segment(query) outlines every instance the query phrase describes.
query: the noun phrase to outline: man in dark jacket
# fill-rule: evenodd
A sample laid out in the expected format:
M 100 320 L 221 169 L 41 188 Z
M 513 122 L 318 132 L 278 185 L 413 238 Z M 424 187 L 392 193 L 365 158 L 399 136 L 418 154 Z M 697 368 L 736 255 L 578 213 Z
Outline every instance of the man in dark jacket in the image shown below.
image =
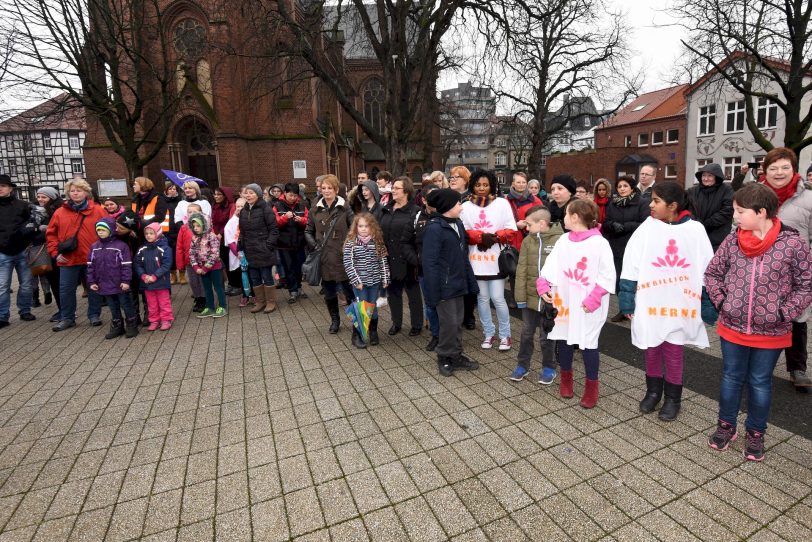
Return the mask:
M 31 213 L 29 204 L 16 198 L 14 194 L 15 185 L 8 175 L 0 175 L 0 328 L 8 326 L 10 315 L 10 294 L 13 270 L 16 269 L 19 282 L 17 294 L 17 306 L 21 320 L 28 321 L 37 319 L 31 313 L 32 301 L 32 276 L 23 251 L 28 245 L 35 231 L 27 226 Z
M 308 220 L 308 210 L 299 194 L 299 188 L 297 184 L 287 183 L 284 188 L 284 195 L 276 201 L 273 207 L 279 231 L 277 246 L 281 265 L 283 269 L 289 294 L 288 303 L 295 303 L 299 297 L 306 298 L 306 294 L 302 291 L 301 286 L 302 263 L 304 262 L 304 252 L 305 242 L 304 233 Z
M 444 376 L 451 376 L 454 370 L 472 370 L 478 368 L 478 364 L 463 355 L 462 329 L 465 295 L 478 294 L 479 290 L 469 259 L 465 229 L 459 217 L 462 210 L 458 193 L 450 188 L 432 191 L 426 202 L 437 211 L 426 228 L 423 240 L 422 262 L 424 277 L 425 301 L 428 306 L 436 308 L 440 323 L 439 340 L 436 348 L 439 373 Z
M 733 198 L 734 192 L 731 186 L 724 182 L 724 174 L 720 164 L 711 163 L 702 167 L 695 175 L 699 182 L 686 191 L 687 201 L 687 209 L 705 228 L 714 251 L 716 251 L 727 235 L 731 232 L 733 215 Z

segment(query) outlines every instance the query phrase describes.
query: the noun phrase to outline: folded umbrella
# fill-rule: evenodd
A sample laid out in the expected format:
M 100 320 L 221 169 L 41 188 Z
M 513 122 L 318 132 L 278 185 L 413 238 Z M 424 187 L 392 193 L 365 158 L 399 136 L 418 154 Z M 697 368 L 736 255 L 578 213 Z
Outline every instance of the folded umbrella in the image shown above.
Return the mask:
M 377 304 L 366 301 L 360 301 L 356 299 L 345 310 L 353 325 L 359 332 L 363 341 L 367 342 L 368 333 L 370 321 Z

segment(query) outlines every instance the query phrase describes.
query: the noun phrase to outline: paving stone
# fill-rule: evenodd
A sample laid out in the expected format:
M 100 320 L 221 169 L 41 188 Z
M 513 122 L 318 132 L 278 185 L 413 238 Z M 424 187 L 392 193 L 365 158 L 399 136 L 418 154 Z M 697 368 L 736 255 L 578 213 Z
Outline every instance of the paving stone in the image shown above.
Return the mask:
M 562 494 L 557 494 L 546 499 L 538 504 L 542 509 L 550 512 L 550 516 L 558 525 L 563 530 L 571 537 L 577 540 L 592 540 L 598 538 L 604 534 L 604 530 L 589 518 L 591 517 L 578 508 L 575 504 Z
M 10 520 L 5 524 L 4 529 L 9 531 L 18 529 L 32 525 L 37 525 L 45 517 L 47 510 L 58 490 L 57 486 L 29 492 L 25 495 L 17 507 Z
M 464 504 L 451 487 L 444 487 L 424 495 L 426 500 L 448 536 L 452 537 L 474 528 L 477 526 L 477 522 L 469 512 Z
M 376 475 L 374 470 L 370 469 L 357 473 L 351 474 L 346 477 L 347 482 L 352 492 L 354 499 L 359 511 L 363 514 L 381 508 L 390 504 L 389 500 Z
M 74 525 L 77 516 L 74 515 L 52 520 L 40 524 L 33 539 L 35 541 L 49 542 L 67 540 Z
M 326 523 L 329 526 L 348 520 L 358 515 L 358 512 L 354 504 L 351 491 L 345 480 L 340 479 L 331 481 L 316 487 L 317 492 Z
M 286 516 L 284 499 L 281 497 L 254 505 L 251 512 L 254 539 L 258 540 L 277 541 L 287 540 L 289 536 L 288 524 Z
M 330 527 L 330 535 L 332 540 L 336 542 L 362 542 L 370 539 L 363 521 L 360 519 L 355 519 Z
M 148 498 L 142 496 L 142 498 L 118 504 L 115 508 L 105 539 L 113 541 L 133 539 L 139 537 L 142 532 L 148 505 Z
M 324 520 L 316 493 L 314 487 L 310 487 L 292 493 L 286 494 L 284 498 L 285 500 L 291 536 L 295 537 L 326 526 Z
M 238 542 L 243 540 L 248 541 L 252 540 L 250 514 L 248 508 L 243 508 L 223 514 L 216 515 L 215 522 L 216 536 L 215 540 L 219 541 Z
M 669 517 L 660 510 L 655 510 L 637 520 L 640 525 L 649 532 L 650 536 L 655 536 L 661 540 L 685 541 L 692 540 L 699 540 L 684 528 Z
M 368 514 L 364 515 L 363 520 L 371 540 L 376 541 L 397 541 L 401 540 L 405 541 L 409 540 L 408 536 L 399 521 L 397 515 L 392 507 L 387 507 Z
M 502 507 L 497 500 L 477 478 L 471 478 L 457 483 L 453 485 L 454 490 L 465 505 L 468 511 L 473 515 L 477 522 L 481 525 L 507 515 L 507 513 Z
M 108 507 L 82 513 L 78 516 L 69 540 L 74 541 L 90 542 L 91 541 L 103 540 L 113 513 L 113 505 Z
M 161 532 L 162 531 L 176 528 L 179 522 L 182 500 L 182 490 L 177 489 L 154 495 L 150 498 L 144 525 L 144 534 L 147 535 Z

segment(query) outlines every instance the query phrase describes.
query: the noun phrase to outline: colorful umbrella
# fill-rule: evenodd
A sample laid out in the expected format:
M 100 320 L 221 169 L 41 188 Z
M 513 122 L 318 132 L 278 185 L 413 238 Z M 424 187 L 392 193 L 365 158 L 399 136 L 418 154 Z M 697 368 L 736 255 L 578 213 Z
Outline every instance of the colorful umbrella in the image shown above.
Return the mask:
M 181 188 L 185 182 L 191 181 L 196 182 L 200 186 L 207 186 L 206 182 L 196 177 L 179 172 L 168 170 L 162 169 L 161 170 L 168 179 Z
M 238 253 L 240 261 L 240 265 L 242 278 L 242 284 L 245 297 L 250 298 L 251 296 L 251 286 L 248 271 L 248 264 L 247 260 L 243 251 L 239 251 Z
M 353 325 L 359 332 L 363 341 L 367 343 L 369 324 L 377 304 L 366 301 L 360 301 L 356 300 L 349 305 L 345 310 Z

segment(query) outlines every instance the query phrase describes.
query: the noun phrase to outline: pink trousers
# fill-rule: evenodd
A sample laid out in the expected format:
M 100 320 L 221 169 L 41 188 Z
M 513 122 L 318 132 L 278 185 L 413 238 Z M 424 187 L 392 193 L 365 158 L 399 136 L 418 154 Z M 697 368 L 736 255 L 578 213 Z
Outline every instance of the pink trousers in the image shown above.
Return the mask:
M 663 365 L 665 365 L 665 380 L 673 384 L 682 385 L 683 381 L 683 346 L 670 343 L 666 341 L 656 347 L 646 349 L 645 353 L 646 367 L 646 375 L 654 377 L 663 377 Z
M 174 318 L 171 301 L 170 289 L 162 289 L 160 290 L 146 290 L 145 294 L 147 302 L 149 323 L 165 322 L 173 322 Z

